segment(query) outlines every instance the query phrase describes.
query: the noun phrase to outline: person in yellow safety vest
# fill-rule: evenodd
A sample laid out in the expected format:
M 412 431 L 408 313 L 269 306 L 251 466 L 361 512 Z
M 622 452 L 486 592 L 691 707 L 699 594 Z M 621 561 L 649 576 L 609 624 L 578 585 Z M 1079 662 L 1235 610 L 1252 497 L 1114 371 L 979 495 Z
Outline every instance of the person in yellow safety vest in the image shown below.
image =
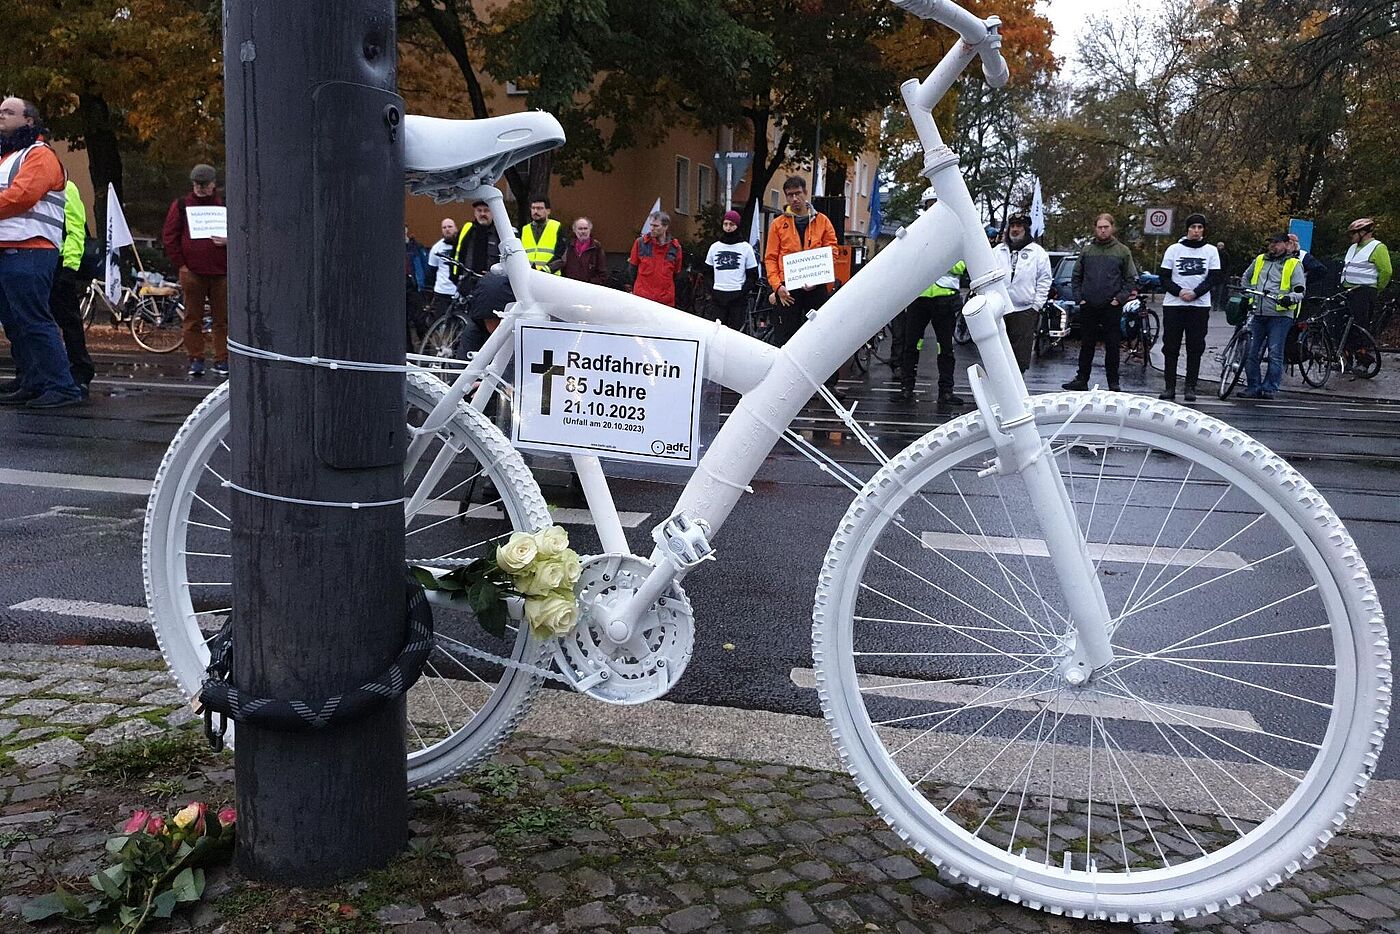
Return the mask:
M 1242 398 L 1272 399 L 1279 389 L 1285 361 L 1285 343 L 1306 289 L 1306 277 L 1301 261 L 1291 254 L 1287 233 L 1278 233 L 1268 237 L 1266 253 L 1258 255 L 1241 277 L 1241 284 L 1248 289 L 1260 290 L 1275 298 L 1250 297 L 1254 311 L 1250 324 L 1250 340 L 1245 369 L 1247 388 L 1240 394 Z M 1266 341 L 1269 351 L 1268 373 L 1261 379 L 1260 366 Z
M 912 302 L 906 312 L 901 363 L 901 391 L 897 401 L 907 404 L 915 403 L 915 389 L 920 348 L 925 330 L 932 324 L 938 347 L 938 408 L 966 405 L 965 400 L 953 392 L 955 365 L 953 333 L 957 314 L 961 306 L 960 277 L 966 270 L 966 264 L 961 260 Z M 923 193 L 923 211 L 929 211 L 938 200 L 932 187 Z
M 561 276 L 566 244 L 561 223 L 550 218 L 551 206 L 548 198 L 540 197 L 532 200 L 530 205 L 531 223 L 522 230 L 521 237 L 527 256 L 534 268 Z
M 1346 295 L 1349 309 L 1355 324 L 1369 331 L 1379 294 L 1390 282 L 1392 275 L 1392 262 L 1387 246 L 1374 237 L 1374 221 L 1370 218 L 1358 218 L 1349 227 L 1348 232 L 1352 242 L 1346 254 L 1340 281 Z
M 484 275 L 499 259 L 499 242 L 491 209 L 485 201 L 478 200 L 473 203 L 473 220 L 465 223 L 456 238 L 455 261 L 479 276 Z M 468 293 L 475 287 L 476 279 L 469 282 L 460 281 L 456 284 L 461 292 Z

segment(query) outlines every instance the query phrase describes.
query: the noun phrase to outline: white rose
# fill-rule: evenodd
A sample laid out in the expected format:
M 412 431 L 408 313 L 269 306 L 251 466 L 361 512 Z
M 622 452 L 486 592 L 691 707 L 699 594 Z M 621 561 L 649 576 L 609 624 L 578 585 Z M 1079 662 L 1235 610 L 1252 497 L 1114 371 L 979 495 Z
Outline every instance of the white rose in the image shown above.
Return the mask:
M 567 531 L 562 527 L 556 525 L 536 533 L 534 537 L 540 554 L 546 557 L 551 557 L 561 554 L 568 548 L 569 542 Z
M 557 559 L 563 568 L 565 579 L 570 585 L 577 582 L 581 575 L 581 562 L 578 554 L 571 549 L 566 549 Z
M 566 567 L 559 558 L 545 558 L 541 557 L 524 573 L 512 576 L 516 587 L 520 592 L 529 596 L 540 596 L 559 589 L 572 582 L 566 580 Z
M 538 551 L 537 543 L 531 534 L 523 532 L 514 532 L 507 543 L 497 548 L 496 560 L 499 567 L 509 573 L 518 573 L 528 567 L 536 558 Z
M 565 635 L 574 629 L 577 616 L 577 607 L 572 591 L 556 591 L 537 597 L 528 598 L 525 602 L 525 617 L 533 633 L 540 638 Z

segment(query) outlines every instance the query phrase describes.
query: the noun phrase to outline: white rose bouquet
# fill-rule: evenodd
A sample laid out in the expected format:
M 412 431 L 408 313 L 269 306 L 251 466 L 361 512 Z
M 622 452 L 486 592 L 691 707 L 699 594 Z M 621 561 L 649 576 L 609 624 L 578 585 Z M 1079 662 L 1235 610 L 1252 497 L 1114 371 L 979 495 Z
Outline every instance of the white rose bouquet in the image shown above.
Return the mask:
M 569 546 L 567 531 L 558 525 L 534 533 L 516 532 L 489 557 L 483 557 L 440 577 L 421 567 L 412 568 L 415 577 L 426 589 L 443 591 L 453 599 L 466 599 L 485 630 L 498 637 L 504 637 L 508 618 L 506 598 L 512 596 L 524 597 L 524 618 L 534 634 L 541 639 L 564 635 L 572 631 L 577 621 L 577 608 L 573 586 L 581 575 L 581 559 Z

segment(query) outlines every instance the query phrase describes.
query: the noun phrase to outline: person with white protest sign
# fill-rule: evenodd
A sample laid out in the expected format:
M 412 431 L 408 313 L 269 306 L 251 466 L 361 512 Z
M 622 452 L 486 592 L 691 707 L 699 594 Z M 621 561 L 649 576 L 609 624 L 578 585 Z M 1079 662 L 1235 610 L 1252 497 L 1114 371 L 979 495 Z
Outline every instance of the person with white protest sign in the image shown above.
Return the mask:
M 834 271 L 824 284 L 805 277 L 800 283 L 794 281 L 788 289 L 787 273 L 789 266 L 800 265 L 805 258 L 795 255 L 825 249 L 828 255 L 837 244 L 836 234 L 829 219 L 815 209 L 808 199 L 806 181 L 799 176 L 789 176 L 784 183 L 783 190 L 788 210 L 774 219 L 770 226 L 764 260 L 768 281 L 773 291 L 770 300 L 779 306 L 776 328 L 778 344 L 786 343 L 806 319 L 806 313 L 819 308 L 829 295 L 829 284 L 835 280 Z M 813 255 L 814 264 L 820 266 L 820 256 Z
M 166 255 L 178 271 L 186 312 L 183 324 L 184 346 L 190 362 L 189 377 L 201 378 L 205 371 L 205 340 L 203 332 L 203 310 L 207 300 L 213 322 L 213 367 L 216 375 L 228 375 L 227 310 L 226 208 L 216 189 L 216 174 L 213 166 L 198 164 L 190 173 L 192 192 L 172 201 L 162 230 Z

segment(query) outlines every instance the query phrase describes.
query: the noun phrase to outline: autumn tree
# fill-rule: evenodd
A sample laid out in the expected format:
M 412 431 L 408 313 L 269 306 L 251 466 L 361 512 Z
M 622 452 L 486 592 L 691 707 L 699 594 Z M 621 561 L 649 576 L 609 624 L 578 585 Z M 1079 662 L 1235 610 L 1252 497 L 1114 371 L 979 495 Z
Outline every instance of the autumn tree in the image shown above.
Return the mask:
M 0 43 L 0 87 L 37 102 L 54 137 L 88 152 L 91 183 L 100 196 L 110 182 L 123 194 L 126 159 L 134 153 L 161 163 L 188 163 L 193 160 L 219 161 L 223 148 L 220 4 L 214 0 L 30 0 L 11 5 L 5 16 L 7 39 Z M 99 214 L 105 209 L 104 198 L 97 197 Z
M 1002 20 L 1003 52 L 1012 75 L 1006 88 L 989 88 L 976 65 L 962 76 L 933 114 L 947 143 L 956 151 L 973 197 L 987 220 L 1003 218 L 1011 202 L 1029 196 L 1027 121 L 1046 95 L 1057 65 L 1050 48 L 1054 28 L 1036 9 L 1034 0 L 1000 0 L 967 5 L 980 16 L 996 15 Z M 926 182 L 922 178 L 923 154 L 901 103 L 885 112 L 881 137 L 881 157 L 886 177 L 895 183 L 886 207 L 891 216 L 912 216 Z M 953 44 L 954 33 L 936 23 L 909 19 L 881 45 L 883 53 L 902 78 L 923 78 Z

